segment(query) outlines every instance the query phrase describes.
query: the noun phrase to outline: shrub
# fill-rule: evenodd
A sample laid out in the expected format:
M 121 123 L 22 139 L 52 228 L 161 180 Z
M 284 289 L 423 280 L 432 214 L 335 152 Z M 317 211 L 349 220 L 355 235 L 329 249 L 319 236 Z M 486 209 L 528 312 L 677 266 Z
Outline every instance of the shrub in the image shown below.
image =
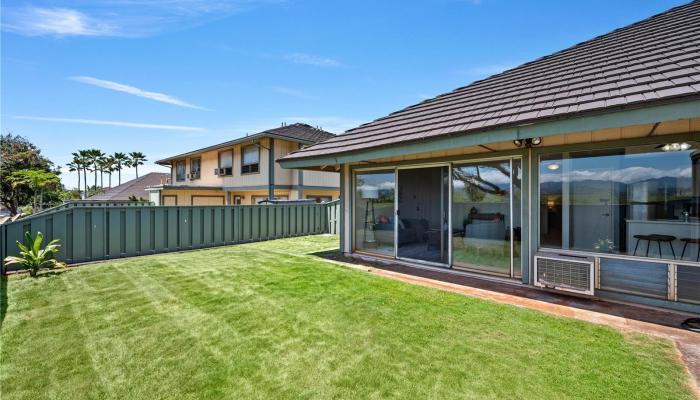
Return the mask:
M 55 259 L 55 255 L 60 247 L 57 240 L 53 240 L 42 249 L 43 235 L 39 231 L 34 239 L 30 232 L 25 232 L 25 244 L 21 243 L 17 241 L 18 248 L 20 249 L 20 257 L 9 256 L 5 258 L 5 264 L 10 265 L 17 264 L 29 271 L 30 276 L 36 277 L 39 270 L 43 268 L 49 269 L 65 267 L 65 264 Z

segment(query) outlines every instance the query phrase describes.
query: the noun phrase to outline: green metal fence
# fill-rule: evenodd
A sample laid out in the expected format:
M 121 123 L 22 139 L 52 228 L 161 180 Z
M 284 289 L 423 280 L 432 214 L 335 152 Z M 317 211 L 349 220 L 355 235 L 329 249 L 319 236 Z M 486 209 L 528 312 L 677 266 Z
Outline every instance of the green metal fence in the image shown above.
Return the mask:
M 326 204 L 327 223 L 328 229 L 327 233 L 338 235 L 340 232 L 340 222 L 341 204 L 340 200 L 335 200 Z
M 24 232 L 43 233 L 46 241 L 58 238 L 62 247 L 57 256 L 61 261 L 71 264 L 167 252 L 178 251 L 312 234 L 337 233 L 339 229 L 339 200 L 325 204 L 299 204 L 232 206 L 156 206 L 113 204 L 96 205 L 87 203 L 76 203 L 63 206 L 0 226 L 0 260 L 18 253 L 16 241 L 23 241 Z

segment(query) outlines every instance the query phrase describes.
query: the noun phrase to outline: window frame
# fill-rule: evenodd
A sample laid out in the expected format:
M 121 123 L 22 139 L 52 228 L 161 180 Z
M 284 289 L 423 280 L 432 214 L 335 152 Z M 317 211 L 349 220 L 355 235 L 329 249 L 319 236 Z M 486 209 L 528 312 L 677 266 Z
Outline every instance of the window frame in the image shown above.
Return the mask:
M 543 245 L 541 241 L 542 226 L 541 221 L 541 179 L 543 158 L 558 153 L 597 152 L 620 150 L 625 151 L 629 148 L 661 144 L 668 142 L 678 142 L 689 141 L 683 134 L 671 134 L 671 135 L 629 139 L 607 142 L 552 146 L 534 149 L 531 156 L 530 179 L 531 185 L 529 190 L 531 202 L 530 206 L 530 225 L 535 224 L 535 229 L 530 229 L 532 244 L 530 248 L 533 255 L 539 252 L 550 253 L 559 253 L 576 256 L 628 260 L 650 263 L 657 263 L 673 265 L 677 264 L 699 266 L 700 264 L 694 260 L 682 260 L 670 258 L 660 258 L 654 255 L 647 256 L 622 253 L 615 253 L 597 252 L 592 250 L 566 249 Z M 697 139 L 690 142 L 700 143 Z
M 221 177 L 232 176 L 233 176 L 234 154 L 234 153 L 233 149 L 226 149 L 228 150 L 223 150 L 218 152 L 217 157 L 218 166 L 217 171 L 217 175 Z M 231 157 L 231 166 L 229 167 L 222 167 L 221 158 L 222 154 L 226 154 L 224 153 L 230 153 Z M 222 169 L 226 169 L 226 170 L 230 169 L 230 171 L 225 171 L 224 175 L 221 172 Z
M 261 157 L 260 146 L 257 144 L 250 144 L 252 145 L 241 146 L 241 175 L 260 174 L 260 163 Z M 246 164 L 244 158 L 245 160 L 245 150 L 250 147 L 254 147 L 257 152 L 257 163 L 250 163 Z M 247 172 L 246 167 L 250 167 Z M 251 167 L 253 166 L 258 166 L 255 168 Z
M 196 180 L 201 178 L 201 157 L 190 158 L 190 171 L 189 176 L 190 176 L 189 180 Z M 195 170 L 193 170 L 193 163 L 198 160 L 198 168 Z
M 175 181 L 178 182 L 185 182 L 187 178 L 186 161 L 184 160 L 177 160 L 179 161 L 175 161 Z M 179 174 L 179 167 L 182 166 L 182 175 Z

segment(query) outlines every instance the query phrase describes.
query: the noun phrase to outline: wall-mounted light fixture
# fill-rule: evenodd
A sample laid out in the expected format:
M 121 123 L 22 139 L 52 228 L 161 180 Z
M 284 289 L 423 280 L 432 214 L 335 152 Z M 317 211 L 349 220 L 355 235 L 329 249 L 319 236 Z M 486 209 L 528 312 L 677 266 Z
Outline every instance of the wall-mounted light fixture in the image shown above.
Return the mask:
M 513 141 L 513 142 L 515 146 L 520 148 L 524 146 L 524 147 L 528 148 L 539 145 L 543 142 L 541 137 L 535 137 L 533 138 L 521 139 L 517 139 Z
M 691 144 L 684 142 L 680 143 L 670 143 L 658 146 L 656 147 L 666 152 L 679 151 L 683 151 L 687 150 L 691 148 Z

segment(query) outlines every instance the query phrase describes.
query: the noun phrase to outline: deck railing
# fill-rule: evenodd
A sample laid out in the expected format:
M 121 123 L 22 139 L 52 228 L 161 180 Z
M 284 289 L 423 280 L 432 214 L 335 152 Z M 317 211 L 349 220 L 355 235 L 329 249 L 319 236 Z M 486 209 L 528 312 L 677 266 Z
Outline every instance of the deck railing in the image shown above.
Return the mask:
M 245 205 L 229 206 L 168 206 L 136 205 L 120 203 L 106 203 L 99 205 L 89 202 L 79 202 L 61 206 L 0 226 L 0 261 L 8 255 L 18 255 L 16 241 L 22 241 L 26 232 L 42 232 L 46 242 L 58 238 L 62 247 L 56 257 L 69 264 L 186 250 L 305 235 L 328 233 L 337 234 L 339 229 L 340 206 L 338 201 L 321 204 Z

